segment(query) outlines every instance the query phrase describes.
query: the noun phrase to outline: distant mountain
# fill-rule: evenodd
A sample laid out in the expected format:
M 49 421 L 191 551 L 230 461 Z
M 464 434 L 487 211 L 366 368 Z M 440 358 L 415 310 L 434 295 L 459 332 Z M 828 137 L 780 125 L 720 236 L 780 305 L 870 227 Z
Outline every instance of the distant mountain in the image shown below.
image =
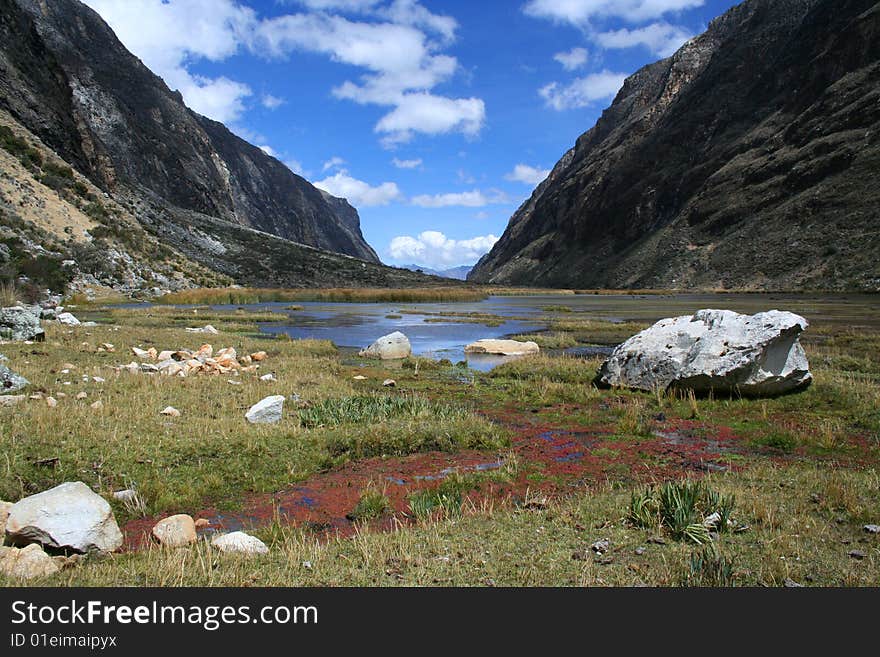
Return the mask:
M 459 280 L 465 280 L 474 266 L 460 266 L 443 270 L 437 270 L 414 264 L 409 265 L 403 265 L 403 268 L 415 272 L 421 272 L 425 274 L 430 275 Z
M 880 4 L 875 0 L 747 0 L 713 21 L 705 33 L 689 41 L 671 57 L 645 67 L 627 79 L 614 101 L 591 130 L 583 134 L 511 219 L 500 241 L 478 262 L 468 279 L 475 282 L 570 287 L 642 288 L 880 289 L 880 101 Z
M 23 183 L 57 210 L 57 223 L 30 212 L 32 230 L 54 232 L 66 220 L 73 242 L 92 244 L 97 236 L 112 247 L 105 251 L 125 255 L 116 259 L 118 277 L 88 271 L 103 282 L 127 286 L 148 285 L 152 266 L 159 286 L 228 280 L 251 285 L 413 285 L 426 279 L 383 266 L 362 235 L 357 211 L 345 200 L 324 193 L 266 153 L 231 133 L 225 126 L 187 109 L 179 92 L 172 91 L 123 46 L 99 15 L 77 0 L 0 0 L 0 117 L 6 161 L 1 178 L 9 183 L 9 194 L 0 195 L 0 226 L 15 232 L 23 248 L 44 238 L 21 232 L 22 206 L 9 201 Z M 174 273 L 181 268 L 189 272 L 182 278 Z

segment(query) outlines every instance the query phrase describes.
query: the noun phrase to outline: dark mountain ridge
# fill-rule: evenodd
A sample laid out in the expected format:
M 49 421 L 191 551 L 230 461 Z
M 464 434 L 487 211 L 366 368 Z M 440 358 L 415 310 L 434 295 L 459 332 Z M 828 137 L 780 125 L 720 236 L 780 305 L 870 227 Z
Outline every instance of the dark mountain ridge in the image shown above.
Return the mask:
M 880 159 L 880 5 L 873 0 L 748 0 L 712 22 L 707 32 L 689 41 L 673 57 L 648 65 L 627 79 L 614 101 L 591 130 L 585 133 L 512 217 L 503 236 L 468 277 L 473 282 L 576 287 L 640 288 L 880 289 L 880 185 L 876 185 Z
M 303 258 L 302 269 L 309 271 L 315 252 L 300 249 L 300 245 L 355 257 L 372 267 L 381 267 L 377 255 L 362 237 L 358 212 L 345 201 L 324 193 L 266 153 L 231 133 L 225 126 L 187 109 L 180 94 L 172 91 L 123 46 L 100 16 L 77 0 L 0 0 L 0 108 L 54 151 L 56 155 L 124 206 L 149 233 L 208 267 L 248 282 L 299 286 L 317 284 L 329 276 L 334 284 L 342 283 L 339 272 L 307 272 L 305 278 L 277 275 L 261 278 L 268 270 L 291 271 L 290 259 Z M 259 234 L 281 237 L 266 250 L 279 259 L 267 262 L 259 246 Z M 400 274 L 390 269 L 383 274 L 376 272 L 370 279 L 406 284 Z

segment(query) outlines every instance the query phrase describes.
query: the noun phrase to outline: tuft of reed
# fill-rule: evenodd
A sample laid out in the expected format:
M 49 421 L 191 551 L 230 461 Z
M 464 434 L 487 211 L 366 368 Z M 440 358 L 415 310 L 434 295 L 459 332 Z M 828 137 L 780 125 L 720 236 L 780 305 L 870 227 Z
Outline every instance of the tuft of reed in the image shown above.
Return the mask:
M 174 305 L 193 305 L 198 304 L 221 305 L 250 304 L 274 302 L 312 301 L 323 302 L 348 303 L 400 302 L 405 303 L 463 302 L 485 300 L 488 295 L 483 290 L 464 286 L 458 287 L 451 286 L 431 288 L 338 288 L 316 289 L 234 288 L 204 288 L 185 290 L 164 295 L 156 300 L 157 304 Z

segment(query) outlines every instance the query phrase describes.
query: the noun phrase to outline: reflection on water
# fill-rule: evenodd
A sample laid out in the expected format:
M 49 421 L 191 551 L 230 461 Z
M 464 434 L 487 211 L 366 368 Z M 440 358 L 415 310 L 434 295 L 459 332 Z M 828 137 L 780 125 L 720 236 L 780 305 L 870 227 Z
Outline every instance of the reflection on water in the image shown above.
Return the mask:
M 294 338 L 313 338 L 333 341 L 337 346 L 360 349 L 367 346 L 380 336 L 396 331 L 404 332 L 410 340 L 415 355 L 439 359 L 446 358 L 454 362 L 467 360 L 470 367 L 485 371 L 511 358 L 507 357 L 463 354 L 464 345 L 482 338 L 495 338 L 544 330 L 551 319 L 653 322 L 662 318 L 690 314 L 702 308 L 721 308 L 749 314 L 772 309 L 787 310 L 803 315 L 814 325 L 829 324 L 876 327 L 880 324 L 880 295 L 801 295 L 736 293 L 724 294 L 629 295 L 576 295 L 568 294 L 510 297 L 492 297 L 480 302 L 411 304 L 389 303 L 338 303 L 304 302 L 300 311 L 288 311 L 289 303 L 272 303 L 249 305 L 244 308 L 288 313 L 291 319 L 282 323 L 261 325 L 261 330 L 269 334 L 285 333 Z M 477 313 L 491 316 L 502 323 L 496 325 L 477 323 L 462 323 L 441 313 Z M 567 352 L 580 356 L 605 355 L 608 347 L 578 347 Z M 239 306 L 215 306 L 226 309 Z

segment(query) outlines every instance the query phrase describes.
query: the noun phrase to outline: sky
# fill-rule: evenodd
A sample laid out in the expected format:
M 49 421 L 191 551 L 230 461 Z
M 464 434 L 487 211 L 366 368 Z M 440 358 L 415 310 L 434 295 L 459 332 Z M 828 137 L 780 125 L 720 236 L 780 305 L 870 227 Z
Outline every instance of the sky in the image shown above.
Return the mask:
M 348 199 L 360 212 L 363 234 L 387 265 L 416 264 L 438 269 L 473 264 L 502 234 L 511 215 L 581 134 L 593 126 L 627 77 L 642 66 L 670 55 L 688 39 L 704 31 L 710 20 L 738 3 L 731 0 L 83 0 L 108 22 L 124 45 L 182 95 L 188 106 L 228 127 L 322 189 Z

